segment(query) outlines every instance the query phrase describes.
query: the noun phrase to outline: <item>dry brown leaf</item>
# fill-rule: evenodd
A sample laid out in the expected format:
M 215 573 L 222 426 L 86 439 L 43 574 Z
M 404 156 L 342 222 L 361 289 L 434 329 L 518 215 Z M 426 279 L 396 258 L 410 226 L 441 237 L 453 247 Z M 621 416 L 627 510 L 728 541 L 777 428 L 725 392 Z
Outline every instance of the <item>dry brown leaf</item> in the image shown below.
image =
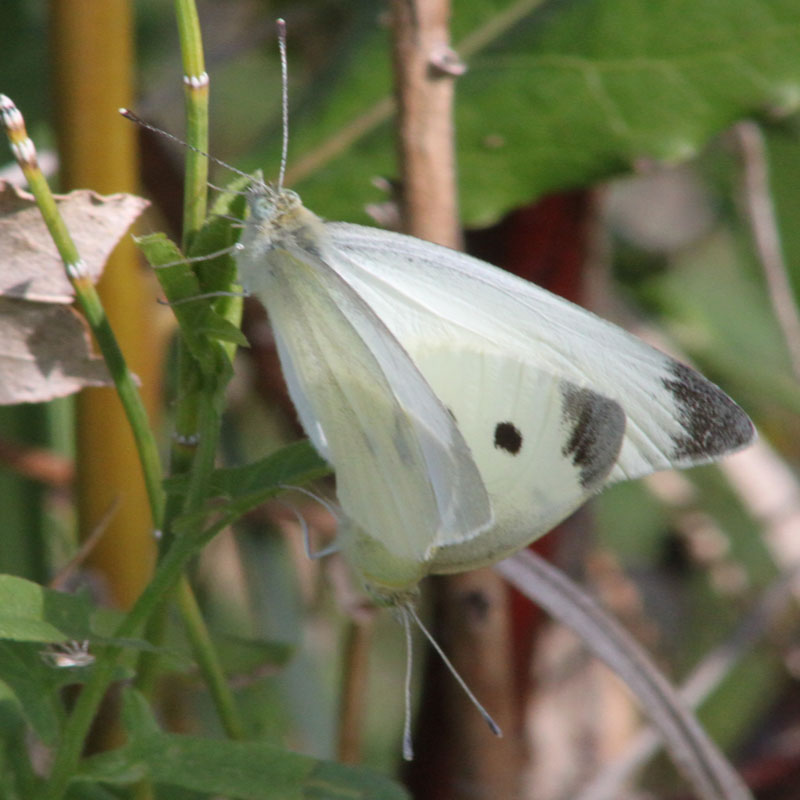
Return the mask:
M 0 295 L 50 303 L 72 303 L 74 294 L 65 274 L 62 262 L 32 195 L 4 181 L 0 182 Z M 105 197 L 88 190 L 78 190 L 66 195 L 56 195 L 58 208 L 94 283 L 99 279 L 108 256 L 128 228 L 149 204 L 147 200 L 128 194 L 116 194 Z
M 85 386 L 108 385 L 111 381 L 103 360 L 92 354 L 90 340 L 84 320 L 69 306 L 52 303 L 33 303 L 22 300 L 0 297 L 0 405 L 46 401 L 73 393 Z

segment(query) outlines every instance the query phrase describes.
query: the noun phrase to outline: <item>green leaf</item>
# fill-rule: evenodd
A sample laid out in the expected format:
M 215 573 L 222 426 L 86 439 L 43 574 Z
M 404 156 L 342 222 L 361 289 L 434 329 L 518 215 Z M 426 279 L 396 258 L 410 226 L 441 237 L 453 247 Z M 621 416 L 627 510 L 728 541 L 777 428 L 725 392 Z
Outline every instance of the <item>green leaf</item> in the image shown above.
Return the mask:
M 553 190 L 589 185 L 649 161 L 676 163 L 694 156 L 712 137 L 738 119 L 767 111 L 784 113 L 797 107 L 800 96 L 800 5 L 792 0 L 569 0 L 545 3 L 504 0 L 477 3 L 456 0 L 452 14 L 453 40 L 470 68 L 456 83 L 456 127 L 461 209 L 467 224 L 487 223 L 508 210 Z M 317 98 L 307 122 L 300 113 L 294 116 L 290 168 L 303 168 L 303 159 L 357 127 L 357 120 L 390 92 L 388 36 L 376 21 L 370 34 L 352 38 L 358 43 L 342 60 L 335 85 L 323 100 Z M 369 126 L 351 147 L 319 166 L 297 186 L 309 208 L 330 218 L 353 219 L 364 203 L 381 201 L 370 185 L 374 175 L 395 175 L 393 125 L 388 121 L 377 127 Z M 258 158 L 274 164 L 275 142 Z
M 129 734 L 128 744 L 118 750 L 86 759 L 76 780 L 129 784 L 144 778 L 163 784 L 245 800 L 334 800 L 339 797 L 343 800 L 401 800 L 408 797 L 404 790 L 388 779 L 369 771 L 318 760 L 258 742 L 221 741 L 163 733 L 157 727 L 144 698 L 133 690 L 125 696 L 124 718 Z
M 22 800 L 36 795 L 35 788 L 40 781 L 34 773 L 29 759 L 28 732 L 25 720 L 21 714 L 18 705 L 11 700 L 3 697 L 0 690 L 0 796 L 5 800 Z
M 115 644 L 139 650 L 156 648 L 144 641 L 130 639 L 123 641 L 104 636 L 95 627 L 98 618 L 104 618 L 107 626 L 109 616 L 119 619 L 120 613 L 107 611 L 101 614 L 86 592 L 71 594 L 52 590 L 17 576 L 0 575 L 0 641 L 0 664 L 0 681 L 10 692 L 19 704 L 26 719 L 45 743 L 52 743 L 57 735 L 63 711 L 57 692 L 62 686 L 84 682 L 92 666 L 59 668 L 44 659 L 45 645 L 87 640 L 95 645 Z M 118 678 L 127 677 L 124 667 L 118 667 Z
M 26 720 L 45 744 L 55 744 L 63 717 L 63 710 L 57 692 L 62 674 L 45 663 L 41 655 L 41 647 L 23 643 L 0 642 L 0 680 L 9 690 L 19 705 Z M 64 674 L 75 672 L 68 669 Z
M 288 488 L 301 486 L 331 473 L 331 468 L 319 455 L 308 440 L 304 440 L 287 446 L 261 460 L 245 466 L 217 470 L 213 473 L 209 484 L 211 495 L 222 496 L 230 499 L 223 512 L 224 524 L 230 524 L 240 517 Z M 207 509 L 179 516 L 174 525 L 175 530 L 181 533 L 194 530 L 202 525 L 208 513 Z M 167 491 L 180 490 L 180 483 L 167 481 Z M 221 520 L 217 520 L 214 526 L 219 527 Z
M 286 486 L 303 485 L 331 473 L 331 468 L 316 451 L 307 439 L 291 444 L 257 461 L 241 467 L 227 468 L 215 470 L 211 477 L 210 486 L 215 493 L 233 499 L 245 497 L 267 491 L 273 492 Z
M 304 485 L 331 473 L 331 468 L 314 449 L 308 440 L 303 440 L 284 447 L 260 460 L 241 467 L 218 469 L 212 473 L 209 483 L 209 494 L 213 497 L 224 497 L 230 500 L 223 510 L 226 519 L 232 521 L 288 488 Z M 185 531 L 197 528 L 208 514 L 208 510 L 202 510 L 179 517 L 175 524 L 176 531 Z M 185 492 L 188 482 L 185 476 L 176 476 L 165 481 L 166 490 L 173 493 Z
M 117 627 L 123 615 L 119 611 L 97 608 L 86 591 L 71 593 L 56 591 L 19 577 L 11 575 L 0 575 L 0 639 L 22 642 L 49 643 L 62 643 L 74 640 L 86 640 L 99 644 L 118 645 L 131 648 L 152 650 L 157 649 L 144 640 L 134 639 L 119 640 L 105 634 Z
M 230 249 L 238 240 L 240 231 L 233 227 L 230 216 L 243 221 L 245 214 L 246 200 L 244 192 L 251 181 L 250 177 L 238 176 L 216 198 L 204 225 L 194 236 L 189 251 L 190 257 L 200 257 Z M 203 292 L 229 291 L 236 282 L 236 267 L 231 252 L 198 262 L 194 266 Z M 221 298 L 216 302 L 224 302 L 227 298 Z
M 69 594 L 48 589 L 25 579 L 9 575 L 0 575 L 0 638 L 18 641 L 53 643 L 74 639 L 89 638 L 91 632 L 90 619 L 94 607 L 86 593 Z
M 69 788 L 66 795 L 67 800 L 120 800 L 119 794 L 112 791 L 100 785 L 91 784 L 84 782 Z
M 228 360 L 220 348 L 214 346 L 214 339 L 242 345 L 247 345 L 246 339 L 236 326 L 216 312 L 209 298 L 197 298 L 205 292 L 197 276 L 176 245 L 161 232 L 136 238 L 136 242 L 151 265 L 175 314 L 188 349 L 206 375 L 217 375 L 228 368 Z

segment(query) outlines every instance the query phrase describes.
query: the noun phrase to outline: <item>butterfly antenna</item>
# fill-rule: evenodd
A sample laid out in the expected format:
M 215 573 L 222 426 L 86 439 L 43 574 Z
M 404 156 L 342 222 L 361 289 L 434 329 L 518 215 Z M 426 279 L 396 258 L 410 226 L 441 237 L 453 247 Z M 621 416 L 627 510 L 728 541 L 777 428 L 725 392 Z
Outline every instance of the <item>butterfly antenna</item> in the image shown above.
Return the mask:
M 122 116 L 144 128 L 175 142 L 221 166 L 235 173 L 252 181 L 253 176 L 238 169 L 229 164 L 190 144 L 182 139 L 151 124 L 139 117 L 130 110 L 126 108 L 118 108 L 119 112 Z
M 195 295 L 189 297 L 183 298 L 173 301 L 169 301 L 158 299 L 155 301 L 160 305 L 167 306 L 171 308 L 191 302 L 205 299 L 209 299 L 221 297 L 226 297 L 245 298 L 251 296 L 245 292 L 223 291 L 214 291 Z
M 282 191 L 285 175 L 288 156 L 289 129 L 288 110 L 288 67 L 286 37 L 286 24 L 284 19 L 279 18 L 276 22 L 281 71 L 281 103 L 282 125 L 282 144 L 280 164 L 277 185 L 278 192 Z
M 502 731 L 497 724 L 472 692 L 427 628 L 423 624 L 412 605 L 405 605 L 405 610 L 414 620 L 445 664 L 453 676 L 471 701 L 481 714 L 492 732 L 498 737 L 502 737 Z
M 406 666 L 404 684 L 404 721 L 402 745 L 402 753 L 404 760 L 409 761 L 413 760 L 413 750 L 411 728 L 411 679 L 413 662 L 412 653 L 412 646 L 413 642 L 410 628 L 408 607 L 401 607 L 402 619 L 406 641 Z

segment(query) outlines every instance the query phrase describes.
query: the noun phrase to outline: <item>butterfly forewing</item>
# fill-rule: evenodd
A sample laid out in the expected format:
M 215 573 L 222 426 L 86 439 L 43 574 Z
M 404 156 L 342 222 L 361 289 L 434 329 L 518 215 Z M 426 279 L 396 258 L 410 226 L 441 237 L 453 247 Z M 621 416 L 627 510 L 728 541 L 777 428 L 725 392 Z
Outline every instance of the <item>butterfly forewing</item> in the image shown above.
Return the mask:
M 343 273 L 415 359 L 417 351 L 424 350 L 429 332 L 450 331 L 453 340 L 485 353 L 496 352 L 619 402 L 627 421 L 621 452 L 609 478 L 615 480 L 638 477 L 657 470 L 706 462 L 751 443 L 755 432 L 747 415 L 720 389 L 695 372 L 614 325 L 534 285 L 469 256 L 410 237 L 342 223 L 326 225 Z M 492 396 L 508 390 L 505 386 L 481 385 L 480 390 Z
M 371 309 L 320 256 L 312 226 L 259 252 L 246 246 L 239 260 L 240 279 L 263 300 L 272 322 L 287 383 L 303 425 L 319 450 L 336 468 L 338 499 L 349 521 L 375 539 L 398 563 L 398 572 L 406 562 L 418 569 L 441 542 L 466 541 L 487 528 L 492 522 L 491 507 L 483 482 L 458 427 L 425 381 L 412 360 Z

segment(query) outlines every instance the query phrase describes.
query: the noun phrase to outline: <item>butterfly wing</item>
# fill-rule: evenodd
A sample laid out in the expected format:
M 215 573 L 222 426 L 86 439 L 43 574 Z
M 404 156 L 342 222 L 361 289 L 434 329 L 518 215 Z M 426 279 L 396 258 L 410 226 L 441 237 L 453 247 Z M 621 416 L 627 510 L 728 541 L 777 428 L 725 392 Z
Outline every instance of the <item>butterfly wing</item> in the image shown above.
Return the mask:
M 752 422 L 721 390 L 694 371 L 606 321 L 523 280 L 466 255 L 407 236 L 344 223 L 326 223 L 336 269 L 376 313 L 411 356 L 440 399 L 452 411 L 480 469 L 491 498 L 498 524 L 498 536 L 482 536 L 439 555 L 440 567 L 456 569 L 494 559 L 545 532 L 605 483 L 636 477 L 669 467 L 683 467 L 710 461 L 753 440 Z
M 302 423 L 317 449 L 336 469 L 338 499 L 349 521 L 359 532 L 359 546 L 373 549 L 360 560 L 373 564 L 383 583 L 417 582 L 422 565 L 441 542 L 466 541 L 492 525 L 492 514 L 488 495 L 461 432 L 402 347 L 359 295 L 315 253 L 316 246 L 300 241 L 269 250 L 260 263 L 249 263 L 247 249 L 239 261 L 240 276 L 263 301 L 270 315 L 287 384 Z

